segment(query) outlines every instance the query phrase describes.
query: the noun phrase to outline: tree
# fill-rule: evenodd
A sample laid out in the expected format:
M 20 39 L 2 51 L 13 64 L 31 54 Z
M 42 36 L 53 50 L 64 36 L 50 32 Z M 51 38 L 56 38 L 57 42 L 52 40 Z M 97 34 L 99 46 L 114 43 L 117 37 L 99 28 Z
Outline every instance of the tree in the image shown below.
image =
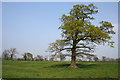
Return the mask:
M 46 50 L 52 53 L 53 52 L 56 54 L 52 55 L 53 57 L 53 59 L 57 56 L 58 59 L 59 57 L 61 61 L 65 60 L 66 58 L 65 59 L 66 55 L 65 54 L 61 54 L 63 53 L 61 52 L 63 48 L 64 44 L 63 41 L 59 40 L 55 40 L 57 41 L 55 43 L 51 43 L 49 46 L 48 50 Z
M 50 57 L 52 58 L 49 58 L 53 61 L 56 61 L 57 59 L 56 54 L 52 54 Z
M 27 53 L 24 53 L 23 56 L 24 60 L 27 61 Z
M 17 58 L 18 61 L 24 61 L 24 58 Z
M 24 52 L 23 57 L 25 61 L 29 61 L 33 60 L 33 55 L 30 53 L 25 53 Z
M 91 23 L 91 20 L 94 20 L 94 17 L 91 15 L 98 13 L 97 7 L 92 4 L 86 5 L 80 4 L 82 5 L 75 5 L 74 4 L 73 9 L 71 9 L 68 15 L 63 14 L 60 20 L 61 20 L 61 26 L 59 28 L 62 32 L 61 31 L 62 39 L 60 40 L 50 44 L 50 48 L 53 52 L 67 50 L 65 51 L 71 52 L 71 63 L 70 67 L 73 68 L 79 68 L 76 65 L 76 56 L 79 54 L 83 55 L 87 55 L 91 53 L 92 52 L 94 52 L 95 46 L 103 44 L 104 45 L 105 43 L 109 45 L 110 47 L 114 47 L 113 44 L 114 42 L 112 40 L 112 34 L 116 34 L 115 33 L 113 30 L 114 26 L 109 22 L 105 21 L 101 21 L 100 24 L 100 26 L 96 26 Z
M 37 61 L 43 61 L 43 59 L 44 61 L 43 56 L 37 55 Z
M 120 62 L 120 58 L 117 58 L 116 61 L 119 62 Z
M 52 57 L 48 60 L 50 61 L 54 61 Z
M 120 58 L 117 58 L 116 61 L 119 62 L 120 62 Z
M 10 51 L 8 50 L 4 50 L 2 55 L 2 59 L 4 59 L 8 60 L 10 56 Z
M 104 56 L 102 56 L 102 61 L 105 62 L 106 61 L 106 57 Z
M 44 61 L 48 61 L 48 56 L 47 54 L 44 58 Z
M 97 56 L 93 56 L 95 57 L 93 58 L 95 62 L 100 60 L 99 59 Z
M 60 61 L 64 61 L 66 59 L 66 55 L 62 54 L 61 52 L 60 55 Z
M 13 60 L 16 56 L 16 54 L 18 54 L 17 50 L 16 52 L 16 48 L 11 48 L 9 51 L 9 49 L 4 51 L 2 57 L 3 55 L 3 58 L 8 60 L 9 59 Z
M 15 54 L 19 54 L 18 53 L 16 50 L 16 48 L 11 48 L 10 51 L 10 58 L 12 61 L 15 56 Z
M 88 55 L 87 58 L 89 61 L 92 61 L 92 57 Z

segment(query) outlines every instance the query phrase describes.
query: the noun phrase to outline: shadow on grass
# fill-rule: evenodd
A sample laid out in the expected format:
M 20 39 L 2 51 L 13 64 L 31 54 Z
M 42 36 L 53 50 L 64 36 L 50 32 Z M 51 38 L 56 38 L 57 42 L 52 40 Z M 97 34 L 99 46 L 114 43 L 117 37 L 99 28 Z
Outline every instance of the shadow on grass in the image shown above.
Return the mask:
M 99 65 L 95 64 L 83 64 L 77 63 L 79 64 L 75 64 L 79 67 L 77 68 L 91 68 Z M 58 64 L 49 66 L 47 67 L 56 68 L 67 68 L 71 65 L 69 64 Z

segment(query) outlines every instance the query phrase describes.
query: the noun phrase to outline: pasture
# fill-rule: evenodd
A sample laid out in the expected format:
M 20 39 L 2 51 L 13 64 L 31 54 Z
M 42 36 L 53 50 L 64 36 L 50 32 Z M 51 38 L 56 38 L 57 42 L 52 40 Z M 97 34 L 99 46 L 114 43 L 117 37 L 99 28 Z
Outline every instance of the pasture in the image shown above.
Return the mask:
M 57 61 L 53 62 L 47 61 L 17 61 L 3 60 L 2 63 L 2 77 L 5 78 L 118 78 L 118 63 L 116 62 L 77 62 L 77 65 L 80 67 L 75 69 L 73 68 L 69 68 L 67 67 L 71 64 L 70 63 L 69 61 Z

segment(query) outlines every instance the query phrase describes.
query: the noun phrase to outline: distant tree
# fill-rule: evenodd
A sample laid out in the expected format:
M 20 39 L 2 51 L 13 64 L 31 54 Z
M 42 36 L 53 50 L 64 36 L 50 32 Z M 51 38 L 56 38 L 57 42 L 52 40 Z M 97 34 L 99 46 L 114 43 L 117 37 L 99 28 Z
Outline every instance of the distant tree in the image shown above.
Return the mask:
M 79 58 L 75 60 L 79 62 L 81 61 L 83 61 Z
M 27 53 L 24 53 L 23 56 L 24 60 L 27 61 Z
M 48 56 L 47 54 L 44 58 L 44 61 L 48 61 Z
M 43 59 L 44 61 L 43 56 L 37 55 L 37 61 L 43 61 Z
M 102 61 L 105 62 L 106 61 L 106 57 L 104 56 L 102 56 Z
M 113 30 L 114 26 L 109 22 L 105 21 L 101 21 L 99 26 L 92 25 L 91 20 L 94 20 L 94 17 L 91 15 L 98 13 L 97 7 L 92 4 L 86 5 L 80 4 L 82 5 L 75 5 L 74 4 L 73 9 L 71 9 L 68 15 L 63 14 L 60 20 L 61 20 L 61 26 L 58 28 L 61 29 L 62 40 L 58 40 L 60 41 L 58 42 L 62 44 L 58 44 L 57 42 L 51 43 L 54 45 L 50 46 L 50 48 L 51 50 L 56 52 L 57 51 L 61 51 L 65 50 L 71 52 L 71 63 L 70 67 L 73 68 L 79 68 L 76 65 L 76 56 L 79 54 L 84 54 L 82 55 L 88 54 L 92 51 L 94 51 L 95 46 L 107 43 L 112 47 L 114 42 L 111 40 L 112 38 L 111 34 L 115 34 L 115 32 Z M 62 45 L 62 47 L 59 46 Z
M 51 55 L 49 61 L 55 61 L 56 60 L 55 55 L 56 57 L 56 54 L 52 54 L 54 55 Z
M 24 61 L 24 58 L 17 58 L 18 61 Z
M 2 59 L 4 59 L 8 60 L 10 57 L 10 51 L 8 50 L 4 50 L 2 55 Z
M 64 61 L 66 59 L 66 55 L 65 55 L 61 53 L 60 56 L 60 61 Z
M 28 60 L 33 60 L 33 55 L 31 53 L 27 53 L 28 57 Z
M 48 61 L 48 58 L 46 57 L 45 56 L 44 61 Z
M 116 61 L 119 62 L 120 62 L 120 58 L 117 58 Z
M 105 61 L 110 62 L 116 62 L 116 59 L 107 57 L 106 56 Z
M 88 55 L 87 54 L 87 59 L 90 61 L 92 61 L 92 57 Z
M 52 57 L 48 60 L 50 61 L 54 61 L 54 59 Z
M 116 60 L 113 58 L 109 58 L 110 63 L 111 62 L 115 62 Z
M 33 55 L 30 53 L 24 53 L 23 56 L 24 60 L 27 61 L 32 61 L 33 59 Z
M 17 53 L 18 55 L 18 52 L 16 50 L 16 48 L 11 48 L 10 51 L 10 59 L 13 60 L 14 56 L 15 58 Z
M 8 49 L 4 51 L 2 56 L 3 58 L 8 60 L 9 59 L 13 60 L 16 56 L 16 54 L 18 54 L 17 50 L 16 52 L 16 48 L 11 48 L 10 50 Z
M 95 55 L 93 59 L 95 62 L 99 61 L 99 58 L 96 56 Z
M 53 59 L 57 60 L 57 58 L 60 58 L 60 61 L 64 61 L 66 58 L 66 54 L 61 54 L 63 53 L 59 51 L 58 50 L 55 54 L 51 55 Z

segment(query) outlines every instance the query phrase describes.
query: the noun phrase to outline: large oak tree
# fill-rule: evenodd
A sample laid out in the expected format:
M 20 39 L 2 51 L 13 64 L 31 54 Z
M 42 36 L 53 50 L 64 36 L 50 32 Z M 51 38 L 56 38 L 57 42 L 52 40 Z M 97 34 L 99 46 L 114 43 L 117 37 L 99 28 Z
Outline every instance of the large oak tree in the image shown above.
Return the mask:
M 97 7 L 92 4 L 86 5 L 81 4 L 79 5 L 74 5 L 73 7 L 67 15 L 63 14 L 60 20 L 61 20 L 61 26 L 58 28 L 61 29 L 62 40 L 56 40 L 56 42 L 50 44 L 49 49 L 50 52 L 59 52 L 65 50 L 69 52 L 71 52 L 71 63 L 70 67 L 75 68 L 77 68 L 76 63 L 76 56 L 79 55 L 91 55 L 90 53 L 94 51 L 96 45 L 107 44 L 111 47 L 115 47 L 113 45 L 114 42 L 112 40 L 112 34 L 116 34 L 115 33 L 113 30 L 114 26 L 109 22 L 105 21 L 98 22 L 100 23 L 100 26 L 96 26 L 91 23 L 92 20 L 94 20 L 93 14 L 99 13 L 98 12 Z

